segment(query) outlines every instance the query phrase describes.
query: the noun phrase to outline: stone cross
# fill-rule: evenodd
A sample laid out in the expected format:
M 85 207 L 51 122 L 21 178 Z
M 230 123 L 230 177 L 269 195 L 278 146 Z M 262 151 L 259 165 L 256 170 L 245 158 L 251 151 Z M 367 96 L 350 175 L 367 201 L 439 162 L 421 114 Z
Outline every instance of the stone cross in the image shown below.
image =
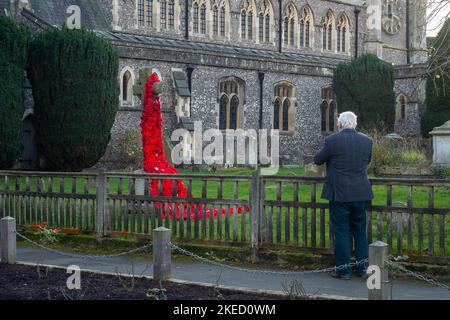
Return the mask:
M 138 97 L 141 101 L 145 93 L 145 87 L 148 80 L 148 79 L 152 73 L 151 69 L 149 68 L 139 69 L 139 79 L 136 85 L 133 86 L 133 94 Z M 153 93 L 153 97 L 155 101 L 160 94 L 161 92 L 161 83 L 159 82 L 155 82 L 152 87 Z
M 145 86 L 152 72 L 150 68 L 139 69 L 139 80 L 136 82 L 138 83 L 133 86 L 133 94 L 139 98 L 141 101 L 145 93 Z

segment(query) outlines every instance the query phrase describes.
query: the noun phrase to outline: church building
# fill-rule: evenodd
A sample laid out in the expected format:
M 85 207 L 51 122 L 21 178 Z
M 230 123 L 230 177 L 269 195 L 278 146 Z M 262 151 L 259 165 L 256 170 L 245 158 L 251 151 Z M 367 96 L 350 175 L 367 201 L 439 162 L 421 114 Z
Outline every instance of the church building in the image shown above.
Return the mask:
M 147 68 L 157 73 L 162 82 L 163 135 L 167 140 L 176 128 L 192 129 L 193 121 L 202 121 L 203 129 L 278 129 L 280 133 L 280 162 L 285 165 L 302 165 L 311 161 L 312 156 L 322 144 L 324 137 L 336 130 L 336 121 L 339 110 L 332 84 L 333 70 L 338 63 L 351 60 L 368 51 L 395 66 L 396 117 L 395 131 L 402 136 L 416 136 L 420 134 L 420 115 L 424 108 L 424 74 L 426 70 L 426 0 L 163 0 L 0 0 L 0 14 L 9 16 L 36 32 L 51 26 L 62 26 L 70 15 L 67 8 L 73 4 L 80 8 L 82 26 L 92 30 L 118 48 L 120 61 L 118 80 L 120 87 L 120 105 L 112 132 L 113 145 L 126 130 L 138 130 L 142 108 L 140 99 L 135 90 L 139 81 L 140 70 Z M 110 147 L 101 162 L 114 169 L 114 155 Z M 32 108 L 32 99 L 28 99 L 28 108 Z M 382 28 L 375 28 L 378 21 Z

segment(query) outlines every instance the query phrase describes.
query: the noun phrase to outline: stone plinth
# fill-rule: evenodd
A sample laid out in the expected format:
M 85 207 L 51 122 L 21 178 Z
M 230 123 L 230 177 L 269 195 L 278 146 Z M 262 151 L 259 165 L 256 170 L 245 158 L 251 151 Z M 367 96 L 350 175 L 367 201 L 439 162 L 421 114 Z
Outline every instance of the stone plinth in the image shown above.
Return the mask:
M 433 166 L 441 166 L 450 167 L 450 120 L 439 127 L 435 127 L 430 133 L 433 138 Z

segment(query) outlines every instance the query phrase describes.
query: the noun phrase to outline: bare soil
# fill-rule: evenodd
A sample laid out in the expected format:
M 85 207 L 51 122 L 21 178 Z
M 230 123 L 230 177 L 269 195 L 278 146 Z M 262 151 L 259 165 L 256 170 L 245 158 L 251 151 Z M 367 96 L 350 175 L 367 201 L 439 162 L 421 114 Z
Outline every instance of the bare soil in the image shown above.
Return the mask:
M 81 272 L 81 290 L 69 290 L 66 284 L 68 277 L 72 274 L 67 274 L 64 270 L 29 266 L 0 264 L 0 300 L 167 300 L 286 300 L 286 296 L 280 296 L 204 287 L 203 286 L 179 284 L 171 282 L 164 282 L 160 283 L 146 278 L 130 278 L 85 272 Z

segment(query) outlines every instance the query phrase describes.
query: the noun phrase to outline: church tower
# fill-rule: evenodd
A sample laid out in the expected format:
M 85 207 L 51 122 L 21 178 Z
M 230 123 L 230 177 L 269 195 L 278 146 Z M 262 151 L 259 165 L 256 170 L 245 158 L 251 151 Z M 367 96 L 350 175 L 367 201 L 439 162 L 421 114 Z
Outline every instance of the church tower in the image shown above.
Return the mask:
M 397 65 L 401 65 L 422 63 L 426 62 L 427 55 L 426 52 L 426 0 L 367 0 L 367 35 L 365 43 L 365 51 L 376 54 L 379 58 Z

